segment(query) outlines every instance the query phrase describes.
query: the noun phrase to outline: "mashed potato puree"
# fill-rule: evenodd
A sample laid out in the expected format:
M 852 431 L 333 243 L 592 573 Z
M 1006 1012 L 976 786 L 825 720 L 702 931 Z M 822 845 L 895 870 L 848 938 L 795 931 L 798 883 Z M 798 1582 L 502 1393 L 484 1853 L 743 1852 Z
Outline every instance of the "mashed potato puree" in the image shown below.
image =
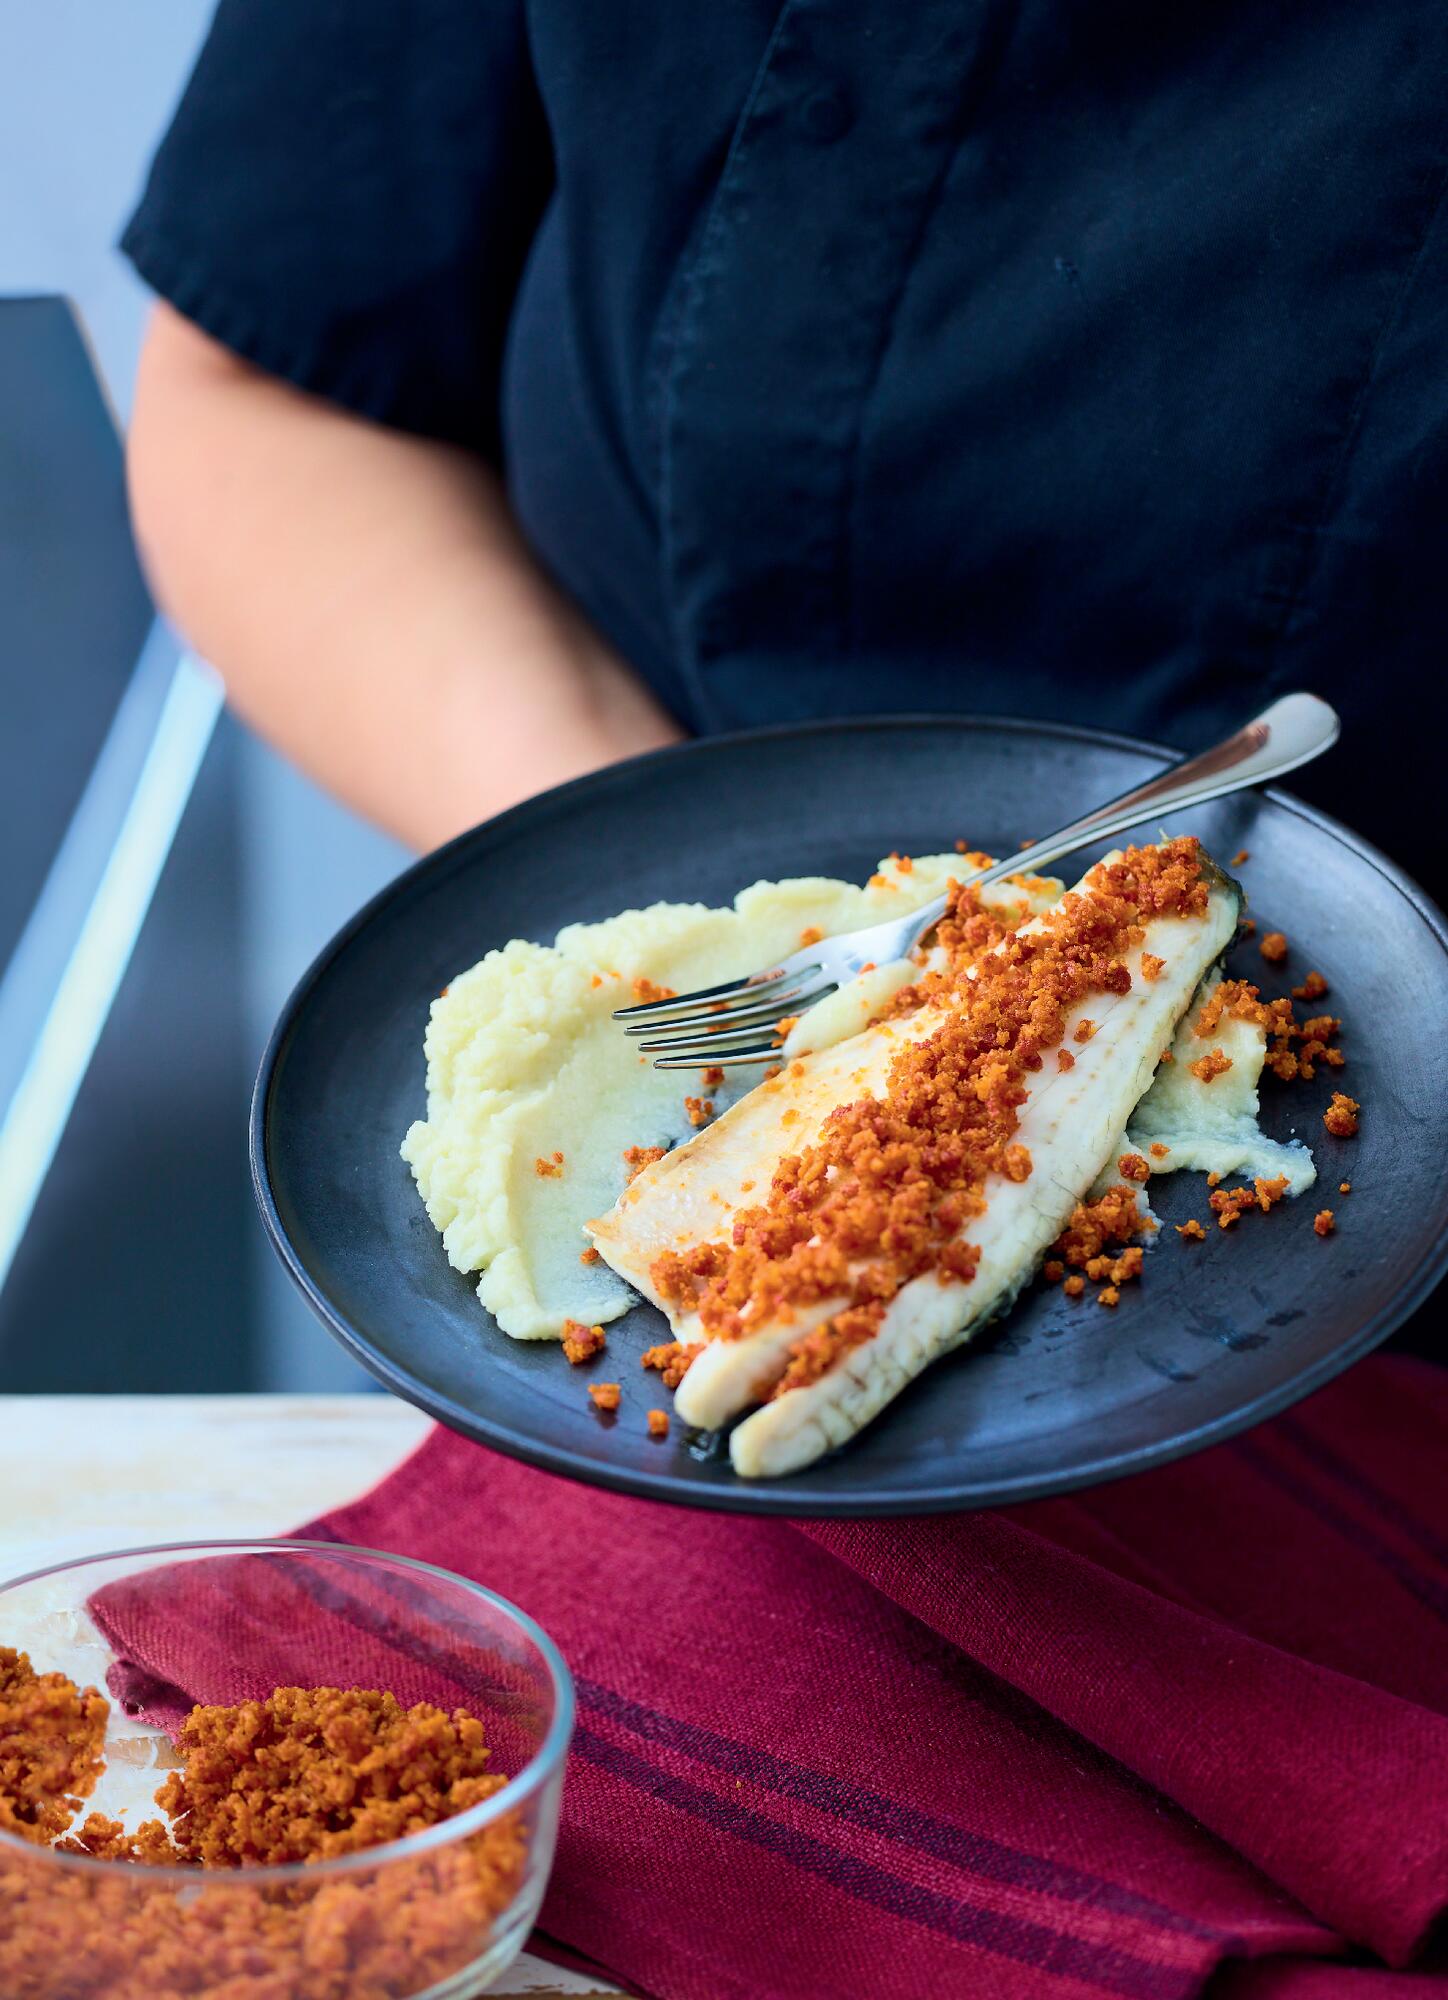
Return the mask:
M 1134 1110 L 1122 1147 L 1148 1157 L 1154 1174 L 1184 1170 L 1217 1175 L 1220 1180 L 1239 1173 L 1253 1179 L 1287 1178 L 1287 1193 L 1295 1197 L 1315 1182 L 1316 1171 L 1312 1153 L 1299 1138 L 1280 1143 L 1265 1136 L 1259 1124 L 1259 1087 L 1266 1056 L 1266 1034 L 1260 1025 L 1226 1014 L 1212 1028 L 1209 1041 L 1199 1038 L 1195 1026 L 1221 981 L 1217 972 L 1204 981 L 1198 1002 L 1189 1009 L 1174 1038 L 1171 1062 L 1160 1065 L 1150 1090 Z M 1230 1060 L 1230 1068 L 1207 1083 L 1190 1066 L 1209 1048 L 1221 1050 Z M 1165 1154 L 1152 1154 L 1152 1144 L 1166 1148 Z
M 728 1085 L 709 1089 L 699 1072 L 657 1072 L 610 1018 L 614 1009 L 634 1002 L 636 979 L 687 991 L 748 974 L 799 949 L 806 930 L 830 933 L 864 927 L 932 900 L 963 867 L 959 854 L 915 858 L 908 872 L 887 860 L 864 888 L 821 877 L 754 884 L 726 908 L 660 903 L 597 923 L 566 926 L 551 946 L 515 940 L 457 977 L 433 1005 L 426 1035 L 427 1117 L 411 1126 L 401 1149 L 455 1269 L 481 1273 L 477 1295 L 505 1331 L 518 1339 L 557 1338 L 564 1318 L 608 1322 L 628 1309 L 634 1294 L 603 1262 L 582 1263 L 584 1221 L 610 1210 L 629 1177 L 623 1154 L 633 1147 L 670 1147 L 693 1135 L 685 1097 L 710 1099 L 719 1111 L 761 1079 L 758 1067 L 726 1072 Z M 1020 905 L 1022 890 L 1004 882 L 984 892 L 987 904 Z M 828 1040 L 859 1026 L 836 1009 Z

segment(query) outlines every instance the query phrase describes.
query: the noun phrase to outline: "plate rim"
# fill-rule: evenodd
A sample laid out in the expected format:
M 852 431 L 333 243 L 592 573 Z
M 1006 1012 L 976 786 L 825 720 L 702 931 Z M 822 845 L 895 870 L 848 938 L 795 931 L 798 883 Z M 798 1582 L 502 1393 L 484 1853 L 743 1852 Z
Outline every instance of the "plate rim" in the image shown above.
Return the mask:
M 578 1459 L 565 1447 L 522 1434 L 453 1400 L 378 1352 L 314 1280 L 289 1239 L 273 1194 L 268 1157 L 272 1101 L 277 1069 L 311 993 L 350 944 L 421 877 L 457 864 L 469 847 L 504 830 L 526 830 L 530 820 L 646 766 L 766 741 L 907 729 L 990 730 L 1006 735 L 1043 737 L 1146 756 L 1169 768 L 1189 754 L 1151 741 L 1080 724 L 1003 716 L 904 711 L 788 722 L 698 737 L 607 765 L 517 802 L 414 860 L 370 897 L 327 941 L 296 982 L 275 1020 L 259 1064 L 249 1113 L 249 1151 L 253 1189 L 267 1239 L 322 1326 L 389 1392 L 475 1443 L 548 1473 L 634 1498 L 716 1512 L 801 1519 L 880 1519 L 983 1510 L 1061 1496 L 1147 1471 L 1227 1440 L 1303 1400 L 1376 1348 L 1424 1302 L 1448 1271 L 1448 1231 L 1431 1241 L 1395 1298 L 1364 1321 L 1355 1335 L 1278 1385 L 1223 1415 L 1160 1442 L 1106 1456 L 1054 1473 L 937 1489 L 934 1493 L 889 1494 L 870 1489 L 792 1498 L 788 1479 L 700 1484 L 666 1472 Z M 1415 910 L 1448 958 L 1448 919 L 1425 890 L 1381 850 L 1335 817 L 1273 785 L 1261 794 L 1367 861 Z

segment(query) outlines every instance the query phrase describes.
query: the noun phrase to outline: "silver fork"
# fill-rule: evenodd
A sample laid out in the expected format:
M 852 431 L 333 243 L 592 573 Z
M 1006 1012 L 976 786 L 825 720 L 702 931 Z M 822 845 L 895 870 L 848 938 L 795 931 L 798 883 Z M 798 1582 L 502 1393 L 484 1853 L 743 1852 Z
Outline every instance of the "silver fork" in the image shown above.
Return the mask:
M 801 1013 L 867 968 L 904 958 L 945 913 L 948 899 L 943 895 L 905 915 L 856 931 L 828 937 L 753 975 L 671 998 L 616 1010 L 614 1017 L 634 1036 L 659 1035 L 638 1042 L 639 1050 L 656 1055 L 655 1068 L 667 1070 L 714 1066 L 729 1068 L 769 1062 L 780 1054 L 779 1019 Z M 1107 839 L 1144 821 L 1282 776 L 1326 751 L 1339 736 L 1340 720 L 1330 705 L 1307 692 L 1285 695 L 1228 738 L 1012 856 L 964 879 L 977 888 L 1017 875 L 1035 873 L 1090 841 Z

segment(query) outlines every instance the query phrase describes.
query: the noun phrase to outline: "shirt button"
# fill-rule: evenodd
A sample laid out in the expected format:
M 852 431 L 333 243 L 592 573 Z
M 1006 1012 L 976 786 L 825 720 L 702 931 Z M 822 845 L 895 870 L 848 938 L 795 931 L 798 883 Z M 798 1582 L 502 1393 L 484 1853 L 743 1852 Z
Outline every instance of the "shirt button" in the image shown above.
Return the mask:
M 832 143 L 843 137 L 853 125 L 854 113 L 846 92 L 837 85 L 825 85 L 814 91 L 802 104 L 800 114 L 803 129 L 810 138 L 821 143 Z

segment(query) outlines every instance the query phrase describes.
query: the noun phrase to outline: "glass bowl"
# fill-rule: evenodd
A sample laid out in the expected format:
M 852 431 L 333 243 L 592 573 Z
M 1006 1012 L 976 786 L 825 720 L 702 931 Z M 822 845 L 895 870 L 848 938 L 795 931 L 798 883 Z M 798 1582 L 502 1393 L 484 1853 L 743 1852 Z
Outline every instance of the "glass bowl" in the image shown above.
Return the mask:
M 570 1675 L 552 1640 L 522 1611 L 475 1583 L 424 1563 L 371 1550 L 301 1540 L 167 1544 L 73 1561 L 0 1585 L 0 1644 L 28 1653 L 36 1672 L 56 1671 L 111 1694 L 105 1773 L 71 1829 L 93 1810 L 135 1826 L 161 1816 L 152 1796 L 177 1761 L 168 1732 L 196 1702 L 229 1705 L 287 1686 L 386 1689 L 407 1708 L 420 1699 L 479 1718 L 504 1788 L 455 1817 L 391 1843 L 314 1863 L 226 1868 L 151 1866 L 40 1847 L 0 1830 L 0 1992 L 9 2000 L 207 2000 L 462 2000 L 485 1991 L 518 1954 L 536 1917 L 551 1866 L 574 1699 Z

